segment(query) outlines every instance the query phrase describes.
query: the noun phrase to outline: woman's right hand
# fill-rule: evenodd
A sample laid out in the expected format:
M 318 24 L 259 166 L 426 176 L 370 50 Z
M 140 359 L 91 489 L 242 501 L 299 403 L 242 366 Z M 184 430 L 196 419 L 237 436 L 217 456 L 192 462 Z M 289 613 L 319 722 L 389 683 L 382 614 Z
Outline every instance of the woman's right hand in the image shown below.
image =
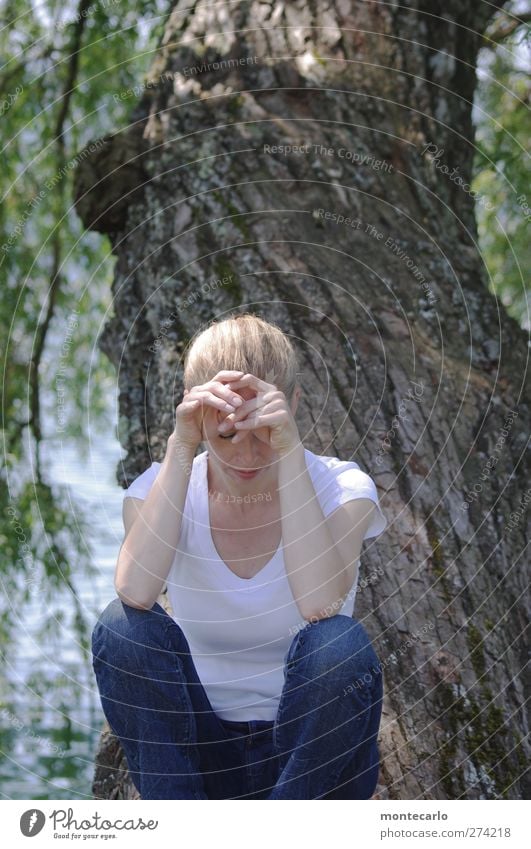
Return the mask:
M 176 419 L 173 437 L 179 443 L 195 450 L 203 439 L 202 424 L 206 406 L 228 413 L 233 412 L 243 400 L 240 396 L 223 384 L 237 380 L 243 376 L 245 372 L 233 370 L 223 370 L 218 372 L 213 379 L 204 384 L 193 387 L 189 390 L 184 390 L 183 399 L 176 409 Z

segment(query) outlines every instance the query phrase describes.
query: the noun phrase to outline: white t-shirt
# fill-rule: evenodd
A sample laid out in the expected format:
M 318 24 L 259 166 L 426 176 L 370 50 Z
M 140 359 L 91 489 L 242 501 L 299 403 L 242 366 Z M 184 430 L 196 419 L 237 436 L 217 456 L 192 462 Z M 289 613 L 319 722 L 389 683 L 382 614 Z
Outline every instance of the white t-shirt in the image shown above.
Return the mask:
M 188 641 L 195 666 L 213 709 L 220 718 L 235 721 L 255 719 L 274 720 L 284 681 L 285 656 L 296 633 L 307 624 L 299 612 L 288 582 L 281 543 L 269 562 L 253 578 L 239 578 L 220 558 L 212 539 L 208 498 L 207 455 L 206 449 L 194 458 L 184 508 L 179 543 L 167 580 L 167 589 L 174 619 L 181 627 Z M 353 461 L 342 461 L 335 457 L 317 455 L 305 448 L 306 464 L 325 519 L 341 503 L 357 498 L 369 498 L 377 505 L 364 539 L 381 534 L 387 525 L 387 520 L 380 508 L 376 488 L 372 478 Z M 162 464 L 154 461 L 124 492 L 123 497 L 146 498 Z M 353 616 L 357 580 L 337 613 Z

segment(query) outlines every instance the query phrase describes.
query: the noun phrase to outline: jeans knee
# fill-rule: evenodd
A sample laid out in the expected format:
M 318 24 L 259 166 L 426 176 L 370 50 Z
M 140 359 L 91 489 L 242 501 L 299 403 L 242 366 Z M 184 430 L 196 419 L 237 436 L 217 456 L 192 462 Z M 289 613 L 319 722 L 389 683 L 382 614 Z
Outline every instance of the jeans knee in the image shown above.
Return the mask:
M 359 674 L 367 673 L 373 675 L 379 671 L 379 661 L 366 630 L 358 620 L 339 614 L 309 623 L 293 640 L 287 662 L 298 663 L 298 667 L 306 677 L 316 677 L 331 670 L 340 674 L 351 675 L 353 671 Z
M 134 628 L 144 629 L 151 611 L 131 607 L 123 603 L 119 597 L 115 597 L 101 612 L 92 632 L 92 639 L 93 643 L 100 640 L 111 641 L 123 637 L 127 638 Z
M 91 637 L 93 663 L 103 660 L 121 668 L 127 667 L 144 668 L 149 656 L 153 661 L 153 653 L 156 653 L 160 663 L 172 652 L 184 648 L 181 644 L 185 637 L 178 625 L 157 602 L 150 610 L 135 608 L 125 604 L 120 598 L 116 596 L 101 613 L 93 629 Z

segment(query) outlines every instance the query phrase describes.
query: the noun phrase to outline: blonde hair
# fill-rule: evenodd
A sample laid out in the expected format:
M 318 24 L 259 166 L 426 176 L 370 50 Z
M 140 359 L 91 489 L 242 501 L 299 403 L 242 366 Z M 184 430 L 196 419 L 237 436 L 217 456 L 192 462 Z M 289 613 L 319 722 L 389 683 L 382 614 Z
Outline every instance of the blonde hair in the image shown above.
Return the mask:
M 225 319 L 212 322 L 192 340 L 185 355 L 183 380 L 185 389 L 189 390 L 194 386 L 203 384 L 212 379 L 221 370 L 240 370 L 273 384 L 284 393 L 289 403 L 297 383 L 298 363 L 296 352 L 289 338 L 278 326 L 250 313 L 240 313 Z

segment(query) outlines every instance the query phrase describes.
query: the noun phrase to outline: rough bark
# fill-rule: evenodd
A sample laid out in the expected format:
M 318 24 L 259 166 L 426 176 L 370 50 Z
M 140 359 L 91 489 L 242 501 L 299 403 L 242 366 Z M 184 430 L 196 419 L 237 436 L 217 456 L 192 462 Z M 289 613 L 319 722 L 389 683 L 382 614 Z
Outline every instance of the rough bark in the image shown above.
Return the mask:
M 525 509 L 530 469 L 526 452 L 530 402 L 526 336 L 489 291 L 477 243 L 473 196 L 455 178 L 469 182 L 474 147 L 471 114 L 477 51 L 494 6 L 478 2 L 414 2 L 399 5 L 364 2 L 290 2 L 194 3 L 184 0 L 174 5 L 144 94 L 116 143 L 135 150 L 104 175 L 98 151 L 81 162 L 77 202 L 86 226 L 110 233 L 117 261 L 113 286 L 114 312 L 99 343 L 118 369 L 121 441 L 128 454 L 117 473 L 121 486 L 141 472 L 151 459 L 161 459 L 182 391 L 182 352 L 190 336 L 210 320 L 236 308 L 255 310 L 295 337 L 301 354 L 304 390 L 296 416 L 305 445 L 318 453 L 354 459 L 375 478 L 390 527 L 386 534 L 365 546 L 356 614 L 367 627 L 383 664 L 386 694 L 381 733 L 381 793 L 391 798 L 522 798 L 526 750 L 523 679 Z M 127 783 L 102 782 L 98 765 L 94 793 L 103 798 L 128 796 Z M 120 754 L 104 736 L 96 762 L 119 764 Z M 264 145 L 310 145 L 308 153 L 286 155 L 264 151 Z M 318 209 L 360 220 L 358 229 L 324 217 Z M 439 149 L 434 159 L 424 152 L 430 142 Z

